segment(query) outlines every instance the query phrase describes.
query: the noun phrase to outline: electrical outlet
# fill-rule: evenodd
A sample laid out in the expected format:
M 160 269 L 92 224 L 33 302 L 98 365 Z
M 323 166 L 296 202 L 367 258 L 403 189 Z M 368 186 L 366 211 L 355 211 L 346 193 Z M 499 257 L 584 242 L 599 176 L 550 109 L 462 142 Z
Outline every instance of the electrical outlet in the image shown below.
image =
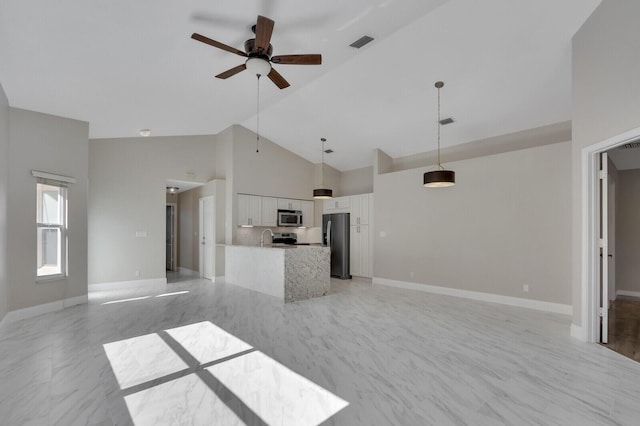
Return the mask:
M 414 274 L 415 275 L 413 271 L 411 271 L 410 274 L 410 278 L 414 278 Z
M 135 271 L 135 276 L 138 277 L 140 276 L 140 271 L 138 270 Z
M 526 293 L 530 292 L 529 291 L 529 286 L 528 284 L 524 284 L 523 287 L 523 291 Z

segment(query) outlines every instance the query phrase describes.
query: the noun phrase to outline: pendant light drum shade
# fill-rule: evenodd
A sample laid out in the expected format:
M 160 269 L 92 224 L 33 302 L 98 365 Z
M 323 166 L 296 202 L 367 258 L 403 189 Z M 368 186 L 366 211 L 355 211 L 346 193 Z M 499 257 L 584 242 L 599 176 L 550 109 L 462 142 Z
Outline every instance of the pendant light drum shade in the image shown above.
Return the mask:
M 313 189 L 313 198 L 316 199 L 328 199 L 333 198 L 331 189 L 321 188 L 317 189 Z
M 447 187 L 455 185 L 455 171 L 449 170 L 434 170 L 436 171 L 425 172 L 423 178 L 423 186 L 430 188 L 443 187 Z

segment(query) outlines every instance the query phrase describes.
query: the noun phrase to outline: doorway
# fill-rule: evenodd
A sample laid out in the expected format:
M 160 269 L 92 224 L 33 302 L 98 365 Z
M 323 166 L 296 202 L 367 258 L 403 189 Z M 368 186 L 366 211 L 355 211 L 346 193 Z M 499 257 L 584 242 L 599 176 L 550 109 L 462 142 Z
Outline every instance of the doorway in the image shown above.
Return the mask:
M 199 269 L 200 277 L 208 279 L 213 281 L 213 266 L 215 249 L 214 232 L 214 216 L 213 205 L 214 203 L 213 196 L 199 198 L 199 237 L 200 241 L 199 248 Z
M 166 271 L 175 271 L 177 268 L 177 204 L 173 203 L 168 203 L 166 206 Z
M 615 224 L 614 227 L 614 245 L 611 246 L 609 224 L 609 201 L 607 197 L 600 198 L 611 189 L 615 197 L 619 185 L 618 181 L 601 183 L 602 177 L 601 164 L 609 164 L 601 161 L 601 154 L 620 146 L 640 141 L 640 127 L 582 149 L 581 156 L 582 227 L 581 260 L 581 320 L 582 326 L 572 325 L 572 335 L 588 342 L 607 342 L 609 335 L 609 299 L 615 294 L 620 294 L 618 279 L 615 273 L 616 264 L 614 259 L 615 235 Z M 611 202 L 614 207 L 612 211 L 614 217 L 618 216 L 615 199 Z M 612 289 L 608 288 L 608 280 L 612 278 Z M 608 175 L 604 170 L 604 176 Z

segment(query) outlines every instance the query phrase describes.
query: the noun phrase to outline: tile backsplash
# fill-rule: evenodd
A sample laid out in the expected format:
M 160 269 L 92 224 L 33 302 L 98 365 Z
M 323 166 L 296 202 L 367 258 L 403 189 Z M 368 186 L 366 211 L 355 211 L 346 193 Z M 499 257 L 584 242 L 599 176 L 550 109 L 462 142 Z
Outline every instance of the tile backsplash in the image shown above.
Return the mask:
M 321 228 L 317 227 L 313 228 L 302 228 L 304 229 L 287 227 L 258 227 L 246 228 L 238 227 L 236 234 L 236 240 L 233 244 L 240 245 L 259 245 L 262 232 L 267 228 L 277 233 L 296 233 L 298 242 L 307 243 L 321 243 Z M 265 243 L 270 243 L 271 239 L 270 234 L 266 233 L 265 236 Z

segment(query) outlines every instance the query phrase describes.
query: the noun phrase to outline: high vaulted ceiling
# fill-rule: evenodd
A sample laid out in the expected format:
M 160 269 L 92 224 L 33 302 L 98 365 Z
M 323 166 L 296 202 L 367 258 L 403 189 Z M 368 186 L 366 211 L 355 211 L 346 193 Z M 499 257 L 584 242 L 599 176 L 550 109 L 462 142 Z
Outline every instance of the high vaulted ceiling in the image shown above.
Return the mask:
M 244 41 L 253 36 L 250 29 L 259 13 L 276 21 L 272 40 L 274 54 L 319 53 L 324 57 L 322 66 L 276 65 L 277 69 L 292 85 L 281 91 L 265 78 L 260 81 L 260 134 L 315 163 L 320 161 L 320 138 L 324 136 L 335 153 L 324 157 L 327 163 L 342 171 L 371 165 L 372 149 L 379 148 L 395 158 L 436 149 L 436 91 L 433 85 L 438 79 L 446 82 L 442 92 L 442 117 L 453 116 L 455 123 L 442 129 L 442 143 L 445 147 L 571 119 L 571 39 L 601 0 L 327 0 L 314 2 L 294 0 L 108 0 L 3 0 L 0 6 L 0 80 L 11 106 L 89 121 L 91 138 L 134 137 L 141 128 L 150 128 L 153 136 L 215 134 L 235 123 L 256 131 L 257 79 L 247 71 L 223 81 L 212 76 L 244 62 L 243 58 L 189 39 L 194 31 L 242 50 Z M 358 51 L 348 45 L 365 34 L 376 39 Z

